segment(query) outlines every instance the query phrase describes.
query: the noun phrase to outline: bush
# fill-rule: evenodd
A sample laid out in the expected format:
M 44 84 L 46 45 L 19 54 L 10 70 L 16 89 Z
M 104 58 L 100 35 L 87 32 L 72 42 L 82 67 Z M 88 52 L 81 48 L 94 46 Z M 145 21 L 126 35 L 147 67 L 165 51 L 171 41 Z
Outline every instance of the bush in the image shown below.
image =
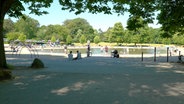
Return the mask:
M 12 72 L 8 70 L 0 70 L 0 80 L 12 79 L 13 77 L 12 76 Z
M 44 64 L 43 63 L 40 59 L 36 58 L 35 58 L 31 66 L 31 68 L 44 68 Z

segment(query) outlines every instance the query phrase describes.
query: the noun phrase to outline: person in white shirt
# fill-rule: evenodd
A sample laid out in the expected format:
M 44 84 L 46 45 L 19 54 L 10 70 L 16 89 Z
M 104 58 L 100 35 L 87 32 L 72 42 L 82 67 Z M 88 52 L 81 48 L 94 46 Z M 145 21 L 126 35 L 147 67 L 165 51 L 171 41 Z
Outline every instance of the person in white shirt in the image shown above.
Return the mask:
M 81 54 L 77 49 L 77 57 L 74 58 L 74 60 L 81 59 Z
M 68 55 L 68 60 L 71 60 L 69 61 L 73 60 L 73 55 L 71 50 L 70 53 Z

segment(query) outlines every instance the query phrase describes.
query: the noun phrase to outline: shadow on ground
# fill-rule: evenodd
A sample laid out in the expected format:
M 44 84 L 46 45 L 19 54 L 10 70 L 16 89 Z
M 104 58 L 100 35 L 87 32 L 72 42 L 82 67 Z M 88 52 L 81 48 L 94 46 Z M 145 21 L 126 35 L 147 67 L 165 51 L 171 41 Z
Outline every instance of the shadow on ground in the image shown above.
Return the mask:
M 6 104 L 48 104 L 114 104 L 184 104 L 184 70 L 182 64 L 165 62 L 163 61 L 153 62 L 151 58 L 146 58 L 143 62 L 138 58 L 118 58 L 120 59 L 105 57 L 93 57 L 85 58 L 81 60 L 73 61 L 69 61 L 64 58 L 56 56 L 39 56 L 44 62 L 46 64 L 47 68 L 40 70 L 36 70 L 28 69 L 25 67 L 19 67 L 19 69 L 12 71 L 16 77 L 14 80 L 0 82 L 0 99 L 1 103 Z M 22 63 L 28 63 L 33 59 L 28 59 L 26 60 L 16 59 L 15 63 L 11 59 L 7 61 L 20 65 L 25 65 Z

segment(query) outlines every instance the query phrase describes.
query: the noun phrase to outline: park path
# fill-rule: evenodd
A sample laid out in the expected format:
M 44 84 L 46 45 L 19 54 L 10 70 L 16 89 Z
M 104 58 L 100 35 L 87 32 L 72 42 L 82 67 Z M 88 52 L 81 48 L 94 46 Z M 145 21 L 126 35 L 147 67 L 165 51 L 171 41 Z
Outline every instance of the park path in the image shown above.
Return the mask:
M 169 63 L 165 62 L 165 58 L 157 62 L 153 62 L 152 58 L 148 58 L 143 61 L 144 62 L 140 61 L 140 58 L 119 58 L 119 59 L 107 57 L 90 57 L 75 61 L 70 61 L 60 56 L 40 56 L 39 58 L 43 60 L 43 61 L 47 68 L 36 70 L 30 69 L 28 67 L 34 58 L 29 58 L 31 57 L 27 55 L 23 56 L 8 56 L 8 62 L 15 65 L 20 66 L 15 70 L 12 71 L 15 76 L 14 80 L 0 82 L 0 102 L 3 104 L 184 104 L 184 70 L 182 64 L 174 63 Z M 173 62 L 177 59 L 173 57 Z

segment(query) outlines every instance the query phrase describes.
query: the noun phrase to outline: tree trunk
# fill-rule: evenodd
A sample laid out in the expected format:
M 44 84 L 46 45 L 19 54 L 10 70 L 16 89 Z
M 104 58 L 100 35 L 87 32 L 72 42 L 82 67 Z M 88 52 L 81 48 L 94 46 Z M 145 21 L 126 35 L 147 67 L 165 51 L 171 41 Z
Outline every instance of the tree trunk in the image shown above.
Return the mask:
M 4 69 L 7 68 L 7 65 L 5 53 L 4 45 L 3 32 L 3 27 L 4 15 L 0 9 L 0 69 Z
M 5 15 L 11 7 L 12 5 L 16 0 L 0 0 L 0 70 L 7 69 L 8 68 L 7 65 L 5 52 L 4 45 L 4 40 L 3 37 L 4 39 L 3 34 L 3 24 Z

